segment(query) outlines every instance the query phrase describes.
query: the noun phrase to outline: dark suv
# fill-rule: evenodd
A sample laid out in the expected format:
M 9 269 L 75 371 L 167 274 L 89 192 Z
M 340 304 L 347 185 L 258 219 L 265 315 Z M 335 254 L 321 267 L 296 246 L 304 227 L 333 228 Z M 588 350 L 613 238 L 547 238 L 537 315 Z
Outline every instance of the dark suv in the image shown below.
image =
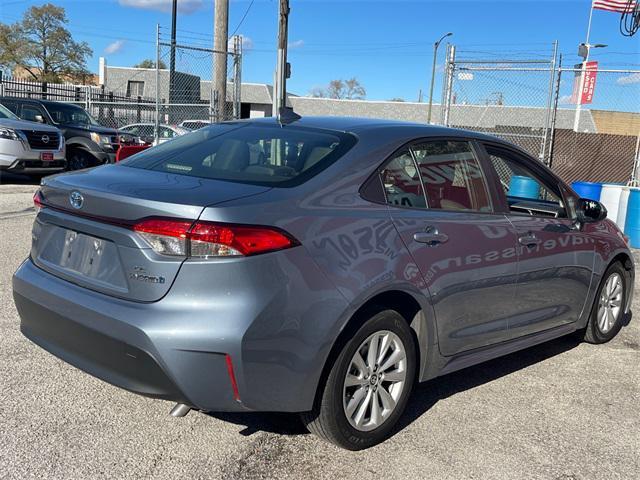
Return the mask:
M 51 125 L 59 128 L 65 137 L 67 149 L 67 163 L 70 170 L 80 169 L 97 165 L 114 162 L 116 153 L 119 146 L 119 135 L 117 130 L 101 126 L 85 109 L 73 104 L 53 101 L 5 97 L 0 97 L 0 103 L 9 109 L 19 117 L 25 120 Z

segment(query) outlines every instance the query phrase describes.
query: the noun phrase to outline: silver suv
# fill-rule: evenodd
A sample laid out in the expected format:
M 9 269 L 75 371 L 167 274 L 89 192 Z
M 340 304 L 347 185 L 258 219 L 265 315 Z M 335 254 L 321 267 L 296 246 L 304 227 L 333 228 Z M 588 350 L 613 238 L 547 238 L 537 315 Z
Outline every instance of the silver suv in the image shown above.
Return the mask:
M 37 174 L 44 174 L 64 170 L 66 166 L 65 153 L 65 142 L 60 130 L 54 127 L 28 121 L 21 120 L 4 106 L 0 105 L 0 171 L 8 170 L 16 173 Z

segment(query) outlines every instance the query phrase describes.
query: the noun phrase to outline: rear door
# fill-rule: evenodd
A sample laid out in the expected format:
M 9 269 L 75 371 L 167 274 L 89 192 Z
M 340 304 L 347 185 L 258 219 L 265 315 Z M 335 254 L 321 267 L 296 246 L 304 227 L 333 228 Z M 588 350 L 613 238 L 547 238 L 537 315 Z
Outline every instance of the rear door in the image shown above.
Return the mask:
M 576 227 L 574 210 L 569 198 L 563 195 L 559 181 L 536 160 L 508 147 L 497 144 L 484 144 L 489 161 L 497 173 L 500 193 L 508 218 L 515 228 L 518 236 L 518 265 L 517 304 L 521 311 L 509 321 L 510 337 L 517 337 L 576 321 L 584 308 L 592 278 L 595 245 L 592 239 Z
M 497 343 L 507 338 L 508 317 L 513 314 L 517 268 L 515 231 L 505 215 L 496 211 L 493 190 L 485 175 L 485 170 L 472 142 L 460 139 L 423 140 L 399 151 L 380 172 L 392 218 L 396 227 L 425 281 L 425 294 L 429 295 L 435 311 L 440 349 L 444 355 L 452 355 L 467 350 Z

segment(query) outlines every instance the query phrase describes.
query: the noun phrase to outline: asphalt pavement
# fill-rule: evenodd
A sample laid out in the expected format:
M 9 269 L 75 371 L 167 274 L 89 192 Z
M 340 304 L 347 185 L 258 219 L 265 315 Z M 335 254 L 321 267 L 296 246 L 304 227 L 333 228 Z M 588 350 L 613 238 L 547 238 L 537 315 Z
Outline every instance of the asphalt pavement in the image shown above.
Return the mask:
M 25 339 L 19 332 L 19 319 L 11 296 L 11 275 L 28 254 L 33 217 L 32 198 L 37 182 L 2 176 L 0 188 L 0 479 L 96 479 L 100 478 L 215 479 L 303 478 L 316 479 L 543 479 L 564 480 L 637 478 L 640 471 L 640 327 L 637 317 L 609 344 L 595 346 L 564 338 L 431 381 L 416 387 L 398 432 L 385 443 L 362 452 L 345 451 L 323 442 L 305 431 L 295 415 L 267 414 L 204 414 L 193 412 L 179 420 L 168 415 L 172 403 L 137 396 L 102 382 L 62 362 Z M 635 294 L 634 308 L 639 311 L 640 294 Z

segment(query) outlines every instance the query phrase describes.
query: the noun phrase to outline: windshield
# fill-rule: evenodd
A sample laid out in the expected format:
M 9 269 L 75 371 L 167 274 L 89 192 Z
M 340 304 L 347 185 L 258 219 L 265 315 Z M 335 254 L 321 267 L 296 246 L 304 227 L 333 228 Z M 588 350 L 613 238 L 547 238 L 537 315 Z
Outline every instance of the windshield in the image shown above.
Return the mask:
M 0 105 L 0 118 L 7 119 L 19 120 L 19 118 L 8 109 L 2 105 Z
M 82 108 L 71 104 L 59 103 L 51 103 L 46 105 L 46 107 L 53 120 L 56 124 L 67 125 L 88 125 L 99 126 L 101 125 Z
M 270 186 L 291 186 L 300 184 L 318 173 L 346 153 L 357 142 L 354 136 L 345 133 L 294 126 L 230 123 L 211 126 L 187 134 L 142 152 L 120 163 L 126 166 L 183 175 Z

